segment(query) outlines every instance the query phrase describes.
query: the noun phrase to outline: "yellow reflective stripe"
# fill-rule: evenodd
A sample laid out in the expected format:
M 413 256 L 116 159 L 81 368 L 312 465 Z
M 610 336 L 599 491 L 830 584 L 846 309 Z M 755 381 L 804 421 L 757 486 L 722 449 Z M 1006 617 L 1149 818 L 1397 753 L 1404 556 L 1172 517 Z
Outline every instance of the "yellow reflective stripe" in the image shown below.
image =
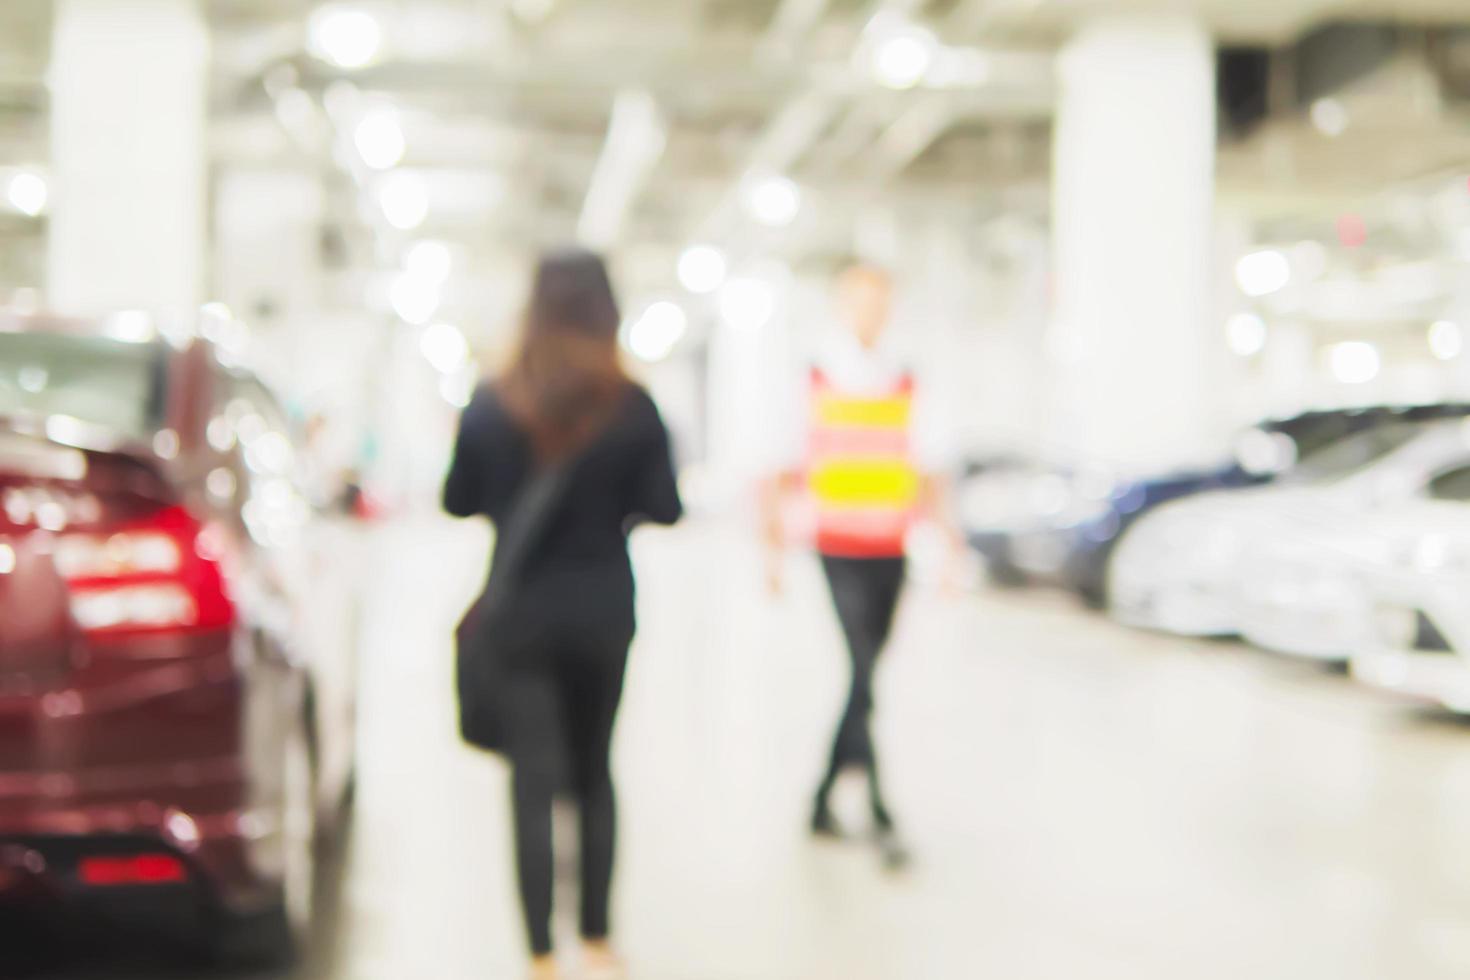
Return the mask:
M 904 395 L 886 398 L 863 399 L 829 396 L 822 396 L 817 399 L 815 413 L 817 424 L 827 426 L 884 428 L 903 428 L 909 424 L 911 409 L 911 398 Z
M 825 505 L 879 505 L 902 506 L 911 504 L 918 498 L 919 478 L 913 467 L 905 461 L 880 459 L 868 460 L 823 460 L 811 472 L 812 490 L 819 503 Z

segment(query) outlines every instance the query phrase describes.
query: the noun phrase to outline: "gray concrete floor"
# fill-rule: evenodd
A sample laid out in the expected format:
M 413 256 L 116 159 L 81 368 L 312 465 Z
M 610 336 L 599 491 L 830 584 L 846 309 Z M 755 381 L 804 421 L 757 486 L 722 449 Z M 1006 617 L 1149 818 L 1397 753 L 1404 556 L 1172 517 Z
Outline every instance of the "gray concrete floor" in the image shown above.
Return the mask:
M 1346 678 L 1223 643 L 1196 643 L 1126 631 L 1054 594 L 997 592 L 954 599 L 916 589 L 906 604 L 880 680 L 878 730 L 892 801 L 918 858 L 905 876 L 886 875 L 869 847 L 815 844 L 802 833 L 812 789 L 843 692 L 845 661 L 814 563 L 797 562 L 787 596 L 766 598 L 750 544 L 728 527 L 696 526 L 639 538 L 642 615 L 614 757 L 623 807 L 615 924 L 637 980 L 912 980 L 916 978 L 1282 980 L 1428 980 L 1470 973 L 1470 728 L 1357 689 Z M 455 743 L 448 632 L 477 583 L 485 536 L 465 526 L 431 522 L 383 530 L 365 634 L 359 803 L 329 919 L 306 980 L 516 980 L 524 967 L 511 873 L 504 768 Z M 43 977 L 146 977 L 121 952 L 105 964 L 63 965 Z

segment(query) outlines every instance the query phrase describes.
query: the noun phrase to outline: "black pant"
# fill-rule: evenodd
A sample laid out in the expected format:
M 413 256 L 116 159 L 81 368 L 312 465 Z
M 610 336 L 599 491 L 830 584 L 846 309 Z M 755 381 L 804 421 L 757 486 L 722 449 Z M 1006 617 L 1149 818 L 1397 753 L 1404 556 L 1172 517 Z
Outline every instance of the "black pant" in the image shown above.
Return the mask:
M 870 728 L 873 699 L 873 679 L 876 662 L 888 640 L 905 576 L 904 558 L 848 558 L 823 555 L 822 563 L 851 658 L 852 674 L 848 700 L 835 736 L 828 770 L 818 792 L 818 806 L 825 808 L 828 793 L 840 770 L 849 766 L 862 766 L 868 773 L 874 814 L 882 826 L 890 822 L 879 784 L 876 754 Z
M 616 827 L 614 790 L 610 770 L 610 749 L 613 726 L 621 694 L 631 627 L 612 623 L 595 628 L 588 624 L 564 623 L 537 630 L 531 637 L 516 637 L 517 655 L 508 658 L 505 707 L 508 757 L 512 768 L 516 855 L 520 892 L 532 953 L 550 953 L 553 880 L 552 799 L 563 785 L 573 790 L 580 810 L 581 932 L 586 939 L 607 937 Z

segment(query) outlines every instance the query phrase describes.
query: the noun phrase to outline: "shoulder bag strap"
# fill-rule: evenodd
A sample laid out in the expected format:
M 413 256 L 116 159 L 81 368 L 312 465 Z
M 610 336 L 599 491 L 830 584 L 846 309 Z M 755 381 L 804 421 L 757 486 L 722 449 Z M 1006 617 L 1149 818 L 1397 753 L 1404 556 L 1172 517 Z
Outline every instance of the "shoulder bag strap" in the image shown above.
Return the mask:
M 492 618 L 506 603 L 515 589 L 527 561 L 542 537 L 570 479 L 573 460 L 567 460 L 537 471 L 518 492 L 504 519 L 497 523 L 495 560 L 485 590 L 479 616 L 482 621 Z

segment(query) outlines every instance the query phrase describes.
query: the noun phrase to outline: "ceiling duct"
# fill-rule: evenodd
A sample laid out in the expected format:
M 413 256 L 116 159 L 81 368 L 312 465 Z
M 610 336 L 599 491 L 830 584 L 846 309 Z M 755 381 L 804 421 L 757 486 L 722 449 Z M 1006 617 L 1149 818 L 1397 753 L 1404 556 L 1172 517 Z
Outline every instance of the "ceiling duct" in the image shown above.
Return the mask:
M 1369 75 L 1387 63 L 1403 48 L 1406 38 L 1423 36 L 1418 32 L 1391 25 L 1350 23 L 1326 25 L 1303 37 L 1293 49 L 1290 64 L 1296 108 L 1304 108 L 1319 99 L 1328 96 Z
M 1376 23 L 1333 23 L 1317 28 L 1286 48 L 1236 47 L 1219 49 L 1217 85 L 1222 139 L 1243 139 L 1274 113 L 1296 113 L 1381 69 L 1413 39 L 1421 39 L 1424 33 L 1401 26 Z
M 1456 27 L 1436 32 L 1430 36 L 1427 46 L 1429 59 L 1439 79 L 1444 96 L 1448 99 L 1456 101 L 1470 101 L 1470 28 Z

